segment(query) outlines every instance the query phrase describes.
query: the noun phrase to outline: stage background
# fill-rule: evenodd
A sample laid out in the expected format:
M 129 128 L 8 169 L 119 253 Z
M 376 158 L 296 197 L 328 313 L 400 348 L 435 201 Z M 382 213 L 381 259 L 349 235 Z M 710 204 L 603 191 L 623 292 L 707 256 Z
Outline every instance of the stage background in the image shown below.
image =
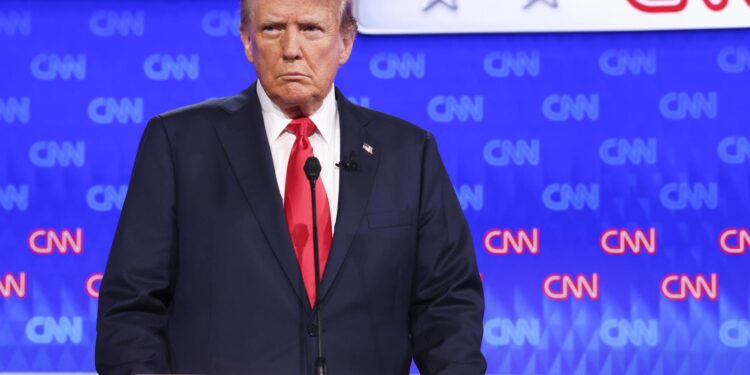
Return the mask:
M 433 132 L 471 227 L 486 297 L 484 350 L 492 374 L 750 374 L 750 172 L 750 30 L 668 32 L 358 37 L 352 58 L 335 81 L 345 94 L 360 104 L 402 117 Z M 252 83 L 255 74 L 243 54 L 236 27 L 238 18 L 236 2 L 70 1 L 2 1 L 0 11 L 0 371 L 93 372 L 98 277 L 103 270 L 126 190 L 139 138 L 150 116 L 209 98 L 236 94 Z

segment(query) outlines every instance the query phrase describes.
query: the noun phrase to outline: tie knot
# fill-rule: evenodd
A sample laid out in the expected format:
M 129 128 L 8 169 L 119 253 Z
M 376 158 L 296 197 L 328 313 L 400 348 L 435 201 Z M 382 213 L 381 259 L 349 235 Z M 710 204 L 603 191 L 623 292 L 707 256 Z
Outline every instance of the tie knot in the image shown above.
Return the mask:
M 296 135 L 299 136 L 309 137 L 315 133 L 316 126 L 309 117 L 304 117 L 300 118 L 293 119 L 287 127 L 287 130 Z

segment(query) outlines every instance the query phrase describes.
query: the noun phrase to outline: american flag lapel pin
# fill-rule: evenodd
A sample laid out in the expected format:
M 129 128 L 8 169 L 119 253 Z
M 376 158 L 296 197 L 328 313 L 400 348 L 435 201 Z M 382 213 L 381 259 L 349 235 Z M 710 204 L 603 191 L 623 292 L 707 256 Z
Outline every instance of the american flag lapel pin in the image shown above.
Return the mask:
M 366 142 L 364 142 L 362 146 L 363 150 L 365 150 L 368 154 L 372 155 L 374 152 L 374 150 L 372 146 Z

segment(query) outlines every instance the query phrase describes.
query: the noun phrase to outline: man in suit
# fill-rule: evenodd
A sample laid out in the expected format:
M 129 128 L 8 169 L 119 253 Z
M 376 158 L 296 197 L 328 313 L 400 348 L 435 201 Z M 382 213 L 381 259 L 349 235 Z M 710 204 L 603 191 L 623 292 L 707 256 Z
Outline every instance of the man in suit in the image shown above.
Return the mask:
M 483 374 L 487 365 L 480 350 L 484 299 L 468 227 L 430 133 L 397 118 L 351 104 L 332 84 L 337 71 L 351 54 L 356 28 L 347 0 L 249 0 L 243 4 L 242 38 L 248 60 L 254 65 L 259 81 L 237 96 L 201 103 L 153 117 L 144 132 L 100 291 L 96 365 L 101 374 L 180 373 L 312 374 L 317 350 L 315 310 L 320 307 L 324 324 L 324 352 L 330 374 L 407 374 L 413 357 L 422 374 Z M 321 159 L 322 173 L 316 184 L 322 279 L 316 293 L 312 256 L 312 219 L 310 186 L 301 168 L 307 157 L 314 155 Z

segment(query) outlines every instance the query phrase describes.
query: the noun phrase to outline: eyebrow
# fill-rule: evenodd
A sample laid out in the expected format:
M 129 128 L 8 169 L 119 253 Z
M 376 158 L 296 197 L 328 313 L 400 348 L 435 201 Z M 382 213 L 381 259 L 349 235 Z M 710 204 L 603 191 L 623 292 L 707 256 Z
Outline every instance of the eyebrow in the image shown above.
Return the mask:
M 258 23 L 258 26 L 262 28 L 267 27 L 271 27 L 282 26 L 286 25 L 286 22 L 282 21 L 264 21 Z
M 301 19 L 297 20 L 295 24 L 302 28 L 307 27 L 317 27 L 323 29 L 327 29 L 326 25 L 322 20 L 318 19 Z M 288 24 L 286 20 L 266 20 L 258 23 L 258 29 L 273 28 L 275 29 L 280 28 L 286 28 Z
M 319 18 L 311 17 L 302 17 L 296 21 L 298 22 L 296 23 L 301 24 L 307 25 L 316 24 L 323 24 L 325 21 L 325 19 L 318 17 Z
M 322 24 L 326 21 L 326 17 L 320 17 L 305 15 L 296 20 L 296 24 Z M 265 19 L 259 21 L 258 23 L 263 25 L 274 24 L 287 24 L 286 17 L 281 16 L 267 15 Z

